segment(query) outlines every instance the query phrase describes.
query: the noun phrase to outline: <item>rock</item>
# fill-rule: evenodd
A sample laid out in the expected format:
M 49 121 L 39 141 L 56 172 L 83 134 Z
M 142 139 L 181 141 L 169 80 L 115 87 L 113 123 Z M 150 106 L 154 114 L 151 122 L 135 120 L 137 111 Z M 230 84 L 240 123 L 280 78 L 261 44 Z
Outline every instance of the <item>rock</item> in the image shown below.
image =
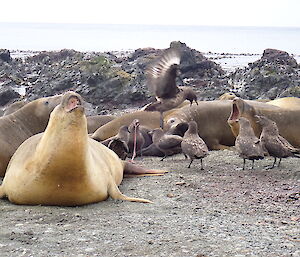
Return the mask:
M 299 66 L 294 58 L 284 51 L 273 49 L 265 49 L 262 58 L 250 64 L 245 69 L 238 69 L 230 75 L 230 79 L 233 86 L 233 92 L 237 93 L 241 97 L 247 99 L 274 99 L 278 97 L 291 96 L 300 96 L 299 85 L 300 83 Z
M 45 96 L 62 93 L 68 90 L 73 90 L 81 94 L 87 102 L 91 103 L 95 112 L 106 112 L 115 108 L 138 107 L 145 105 L 153 95 L 146 86 L 144 71 L 148 64 L 161 54 L 162 49 L 146 48 L 140 48 L 132 52 L 130 51 L 120 53 L 114 52 L 100 53 L 94 52 L 84 53 L 66 49 L 59 51 L 44 51 L 23 59 L 12 59 L 8 50 L 0 50 L 0 61 L 0 80 L 1 94 L 6 94 L 4 88 L 21 87 L 26 89 L 26 97 L 30 100 Z M 251 64 L 244 69 L 238 69 L 232 74 L 226 74 L 218 64 L 207 58 L 200 52 L 179 41 L 172 41 L 170 47 L 182 48 L 181 76 L 185 86 L 192 86 L 200 100 L 210 100 L 218 98 L 223 92 L 234 91 L 240 96 L 247 99 L 268 98 L 274 98 L 284 96 L 300 96 L 299 66 L 293 57 L 286 52 L 274 49 L 266 49 L 261 59 Z M 9 103 L 2 96 L 2 104 Z M 14 95 L 8 96 L 16 98 L 20 97 L 11 91 Z M 182 83 L 178 79 L 178 84 Z
M 142 106 L 148 103 L 152 94 L 145 84 L 145 78 L 144 71 L 148 64 L 162 52 L 162 49 L 146 48 L 142 48 L 134 51 L 115 55 L 114 52 L 100 53 L 83 53 L 72 50 L 64 49 L 60 51 L 43 51 L 32 56 L 28 56 L 25 60 L 19 59 L 14 59 L 9 63 L 0 63 L 1 72 L 0 77 L 7 76 L 1 85 L 8 86 L 23 86 L 26 90 L 26 96 L 29 100 L 33 100 L 39 97 L 62 93 L 68 90 L 73 90 L 81 94 L 87 102 L 91 103 L 96 108 L 98 105 L 98 111 L 107 110 L 120 107 L 125 105 L 129 105 L 133 107 Z M 223 72 L 219 65 L 209 60 L 199 52 L 186 46 L 186 44 L 177 41 L 171 43 L 171 47 L 181 47 L 183 52 L 182 63 L 183 78 L 185 79 L 187 86 L 193 86 L 203 99 L 208 99 L 213 98 L 215 94 L 219 95 L 220 91 L 226 91 L 226 84 L 222 77 Z
M 10 88 L 6 89 L 1 89 L 0 92 L 0 106 L 3 106 L 10 102 L 12 100 L 18 98 L 20 98 L 20 96 L 17 92 Z
M 298 66 L 297 61 L 287 53 L 287 52 L 275 49 L 265 49 L 262 56 L 261 61 L 265 61 L 264 60 L 268 62 L 275 63 L 283 65 L 287 65 L 292 67 L 295 68 Z
M 298 250 L 296 251 L 292 254 L 292 257 L 300 257 L 300 250 Z
M 8 63 L 12 61 L 11 54 L 10 56 L 10 51 L 6 49 L 0 49 L 0 60 L 4 61 L 2 62 L 6 62 Z

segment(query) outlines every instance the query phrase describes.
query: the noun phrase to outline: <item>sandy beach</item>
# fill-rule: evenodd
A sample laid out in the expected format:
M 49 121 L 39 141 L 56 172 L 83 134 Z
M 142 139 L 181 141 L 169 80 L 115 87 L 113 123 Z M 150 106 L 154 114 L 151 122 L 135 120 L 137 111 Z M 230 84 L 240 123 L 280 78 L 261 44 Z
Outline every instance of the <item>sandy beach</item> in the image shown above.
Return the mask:
M 273 162 L 270 158 L 255 163 L 255 170 L 242 170 L 242 160 L 232 151 L 212 151 L 208 157 L 204 159 L 205 171 L 200 171 L 200 164 L 195 161 L 190 169 L 187 168 L 188 163 L 182 155 L 170 157 L 163 162 L 157 157 L 146 157 L 137 160 L 138 165 L 171 171 L 164 176 L 154 177 L 124 178 L 120 190 L 126 195 L 151 199 L 154 204 L 147 204 L 117 201 L 110 199 L 101 203 L 73 208 L 67 207 L 17 206 L 3 200 L 0 201 L 1 215 L 0 249 L 2 256 L 144 256 L 212 257 L 227 256 L 263 256 L 268 257 L 299 256 L 299 223 L 300 219 L 299 212 L 300 182 L 299 160 L 292 159 L 282 160 L 282 167 L 271 170 L 264 169 Z

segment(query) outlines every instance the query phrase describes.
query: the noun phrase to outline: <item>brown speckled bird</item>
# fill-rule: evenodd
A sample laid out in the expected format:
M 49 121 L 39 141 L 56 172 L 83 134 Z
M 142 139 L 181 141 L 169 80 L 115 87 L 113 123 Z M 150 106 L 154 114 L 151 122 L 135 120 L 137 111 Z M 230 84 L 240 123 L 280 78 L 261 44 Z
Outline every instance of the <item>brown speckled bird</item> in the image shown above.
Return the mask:
M 112 150 L 118 155 L 120 159 L 125 160 L 129 152 L 128 144 L 129 140 L 129 135 L 128 126 L 124 125 L 122 126 L 121 126 L 117 135 L 113 137 L 107 139 L 101 142 L 101 143 L 105 145 Z
M 152 136 L 153 143 L 160 151 L 164 153 L 164 157 L 160 160 L 162 161 L 168 156 L 173 154 L 175 152 L 181 151 L 181 143 L 183 138 L 181 136 L 169 134 L 165 133 L 161 128 L 157 128 L 150 132 Z
M 160 112 L 161 116 L 160 123 L 161 128 L 163 128 L 163 112 L 175 108 L 179 105 L 185 100 L 189 100 L 192 105 L 193 101 L 197 102 L 197 97 L 195 93 L 191 88 L 187 87 L 178 87 L 176 84 L 176 79 L 179 74 L 179 67 L 181 56 L 180 50 L 177 48 L 167 48 L 164 52 L 153 64 L 148 66 L 145 73 L 146 73 L 147 84 L 150 90 L 153 91 L 156 97 L 157 101 L 150 104 L 146 106 L 144 110 L 149 111 L 156 111 Z
M 264 116 L 255 115 L 257 116 L 254 116 L 258 119 L 258 123 L 262 126 L 262 132 L 260 136 L 260 139 L 262 143 L 263 148 L 268 152 L 270 156 L 274 157 L 274 161 L 272 166 L 270 167 L 271 169 L 275 167 L 276 161 L 279 157 L 279 161 L 277 167 L 279 167 L 281 162 L 281 159 L 284 158 L 291 157 L 295 157 L 299 158 L 299 155 L 296 155 L 296 153 L 300 153 L 300 149 L 293 147 L 286 139 L 281 136 L 280 136 L 278 128 L 276 122 L 275 122 Z
M 200 159 L 201 163 L 201 170 L 203 170 L 203 166 L 202 159 L 208 155 L 208 148 L 202 138 L 198 135 L 198 131 L 197 124 L 195 121 L 190 121 L 188 124 L 189 126 L 183 137 L 183 140 L 181 144 L 182 151 L 184 155 L 189 157 L 190 158 L 190 162 L 188 167 L 189 169 L 194 159 Z
M 243 170 L 245 169 L 246 159 L 251 160 L 252 160 L 252 169 L 254 169 L 254 161 L 256 160 L 263 159 L 264 157 L 264 153 L 260 140 L 255 136 L 254 131 L 250 124 L 249 120 L 243 117 L 240 117 L 238 121 L 239 125 L 239 133 L 237 137 L 236 136 L 235 145 L 236 149 L 240 157 L 243 158 Z

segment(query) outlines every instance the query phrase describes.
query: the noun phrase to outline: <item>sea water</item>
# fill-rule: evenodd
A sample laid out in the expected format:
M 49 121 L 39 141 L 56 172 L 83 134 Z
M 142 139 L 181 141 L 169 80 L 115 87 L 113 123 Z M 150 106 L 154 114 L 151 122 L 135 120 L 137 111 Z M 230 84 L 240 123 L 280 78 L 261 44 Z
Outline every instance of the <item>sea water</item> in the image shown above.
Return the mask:
M 202 52 L 223 53 L 230 53 L 239 54 L 243 53 L 262 54 L 264 49 L 269 48 L 273 48 L 286 51 L 291 54 L 298 56 L 300 55 L 300 28 L 274 27 L 237 27 L 203 26 L 181 26 L 137 25 L 112 25 L 90 24 L 60 24 L 56 23 L 52 24 L 42 23 L 0 23 L 0 48 L 12 50 L 31 50 L 35 51 L 48 50 L 73 49 L 79 51 L 116 51 L 129 50 L 146 47 L 161 48 L 168 48 L 171 41 L 180 41 L 185 43 L 190 47 Z

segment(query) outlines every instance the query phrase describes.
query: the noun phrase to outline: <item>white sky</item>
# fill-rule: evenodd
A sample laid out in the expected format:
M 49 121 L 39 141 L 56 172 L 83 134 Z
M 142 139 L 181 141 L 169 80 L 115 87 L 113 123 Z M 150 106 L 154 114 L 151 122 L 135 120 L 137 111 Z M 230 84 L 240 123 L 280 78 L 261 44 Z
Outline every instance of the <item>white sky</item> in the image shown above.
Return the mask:
M 181 25 L 196 25 L 253 26 L 285 26 L 300 27 L 300 0 L 195 0 L 99 0 L 5 0 L 1 2 L 1 11 L 0 22 L 28 22 L 83 23 L 114 24 L 150 24 Z

